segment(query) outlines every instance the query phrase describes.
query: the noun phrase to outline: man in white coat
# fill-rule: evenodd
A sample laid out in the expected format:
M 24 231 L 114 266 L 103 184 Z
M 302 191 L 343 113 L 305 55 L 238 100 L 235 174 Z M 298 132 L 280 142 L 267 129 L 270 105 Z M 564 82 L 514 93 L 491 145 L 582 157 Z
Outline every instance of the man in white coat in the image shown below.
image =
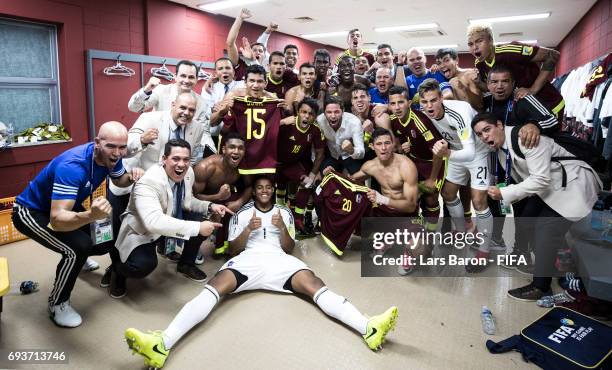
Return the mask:
M 169 110 L 179 94 L 184 93 L 190 93 L 196 100 L 197 107 L 194 117 L 194 121 L 203 126 L 202 148 L 199 142 L 197 146 L 192 147 L 195 156 L 201 157 L 206 145 L 209 146 L 211 150 L 215 149 L 210 133 L 209 123 L 205 116 L 208 109 L 206 101 L 192 89 L 196 86 L 198 79 L 198 68 L 193 62 L 186 60 L 180 60 L 176 66 L 176 73 L 173 84 L 162 84 L 159 78 L 152 76 L 145 86 L 132 95 L 128 103 L 128 109 L 133 112 L 141 113 L 149 110 L 158 111 Z
M 513 127 L 504 127 L 503 123 L 488 112 L 475 116 L 471 124 L 476 135 L 493 150 L 497 152 L 498 160 L 506 173 L 504 183 L 489 187 L 488 193 L 493 199 L 502 201 L 504 206 L 526 198 L 526 203 L 519 217 L 533 217 L 533 232 L 530 233 L 536 256 L 535 268 L 533 281 L 529 285 L 507 291 L 510 297 L 524 301 L 535 301 L 546 295 L 551 295 L 551 276 L 556 273 L 554 265 L 557 251 L 565 245 L 565 234 L 573 223 L 588 215 L 597 200 L 597 196 L 602 187 L 601 181 L 595 172 L 586 162 L 576 159 L 556 161 L 553 157 L 575 157 L 571 153 L 555 142 L 552 138 L 542 135 L 537 146 L 528 149 L 517 136 L 513 144 L 512 135 Z M 515 184 L 506 185 L 511 176 Z
M 205 130 L 194 118 L 197 111 L 197 99 L 190 93 L 179 93 L 171 104 L 169 110 L 149 112 L 141 114 L 128 133 L 128 146 L 124 164 L 128 168 L 140 167 L 145 171 L 161 162 L 165 145 L 170 139 L 177 138 L 186 140 L 192 148 L 198 146 Z M 107 197 L 113 208 L 113 228 L 116 237 L 121 224 L 120 216 L 125 211 L 132 187 L 120 188 L 109 182 L 109 190 Z M 101 283 L 101 287 L 107 287 L 110 283 L 110 271 L 108 269 Z M 178 260 L 179 254 L 170 250 L 168 258 Z M 191 163 L 195 163 L 194 153 L 192 151 Z
M 165 243 L 184 244 L 183 252 L 176 270 L 195 281 L 204 281 L 207 275 L 195 266 L 194 262 L 201 240 L 197 235 L 208 236 L 221 224 L 208 221 L 188 221 L 187 212 L 198 213 L 205 217 L 214 213 L 224 216 L 226 212 L 233 213 L 224 206 L 193 198 L 192 189 L 195 177 L 190 164 L 191 147 L 189 143 L 182 139 L 172 139 L 165 144 L 162 163 L 152 166 L 134 187 L 130 199 L 115 246 L 111 251 L 113 266 L 112 270 L 111 297 L 120 298 L 126 294 L 126 278 L 144 278 L 157 267 L 156 243 L 161 237 L 165 237 Z

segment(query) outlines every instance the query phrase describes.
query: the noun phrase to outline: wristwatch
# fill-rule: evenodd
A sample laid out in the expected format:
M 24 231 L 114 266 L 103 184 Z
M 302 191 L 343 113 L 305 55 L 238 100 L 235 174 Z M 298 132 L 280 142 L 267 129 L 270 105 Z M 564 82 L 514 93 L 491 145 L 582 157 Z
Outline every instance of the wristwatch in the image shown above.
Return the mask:
M 208 215 L 212 214 L 213 210 L 212 208 L 214 203 L 210 202 L 207 209 L 207 213 Z

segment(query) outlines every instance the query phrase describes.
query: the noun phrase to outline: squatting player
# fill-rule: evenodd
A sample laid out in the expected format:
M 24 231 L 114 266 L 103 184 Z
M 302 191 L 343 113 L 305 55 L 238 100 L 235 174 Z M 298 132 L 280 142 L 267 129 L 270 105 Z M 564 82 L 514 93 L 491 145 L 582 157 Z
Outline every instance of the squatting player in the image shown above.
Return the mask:
M 214 154 L 198 162 L 194 166 L 195 181 L 193 187 L 193 193 L 198 199 L 224 205 L 236 213 L 251 197 L 252 189 L 246 182 L 246 177 L 239 175 L 238 168 L 245 154 L 245 141 L 235 132 L 231 132 L 226 135 L 220 154 Z M 224 225 L 216 231 L 216 241 L 214 255 L 220 255 L 225 253 L 228 247 L 227 236 L 230 216 L 225 216 L 221 219 L 216 221 Z
M 389 131 L 383 128 L 378 128 L 373 131 L 372 136 L 373 149 L 376 154 L 375 158 L 364 163 L 359 171 L 352 175 L 353 180 L 361 182 L 370 177 L 374 177 L 379 184 L 382 192 L 370 189 L 367 194 L 368 200 L 374 204 L 370 215 L 374 217 L 410 217 L 410 229 L 414 232 L 423 231 L 418 215 L 417 203 L 418 197 L 418 189 L 417 184 L 418 178 L 416 165 L 407 157 L 394 152 L 395 145 L 393 137 Z M 415 257 L 428 251 L 423 244 L 407 251 Z M 412 270 L 413 266 L 402 266 L 402 273 L 407 273 Z
M 393 306 L 382 314 L 368 319 L 362 314 L 345 298 L 331 291 L 319 277 L 303 262 L 290 254 L 295 244 L 293 219 L 289 210 L 272 202 L 274 187 L 272 181 L 266 177 L 258 177 L 254 182 L 254 201 L 247 204 L 232 218 L 230 232 L 230 251 L 236 256 L 224 264 L 199 295 L 187 303 L 164 331 L 146 334 L 132 328 L 125 330 L 125 337 L 130 348 L 144 357 L 145 365 L 158 368 L 163 366 L 171 349 L 187 332 L 207 317 L 223 295 L 245 291 L 259 289 L 288 293 L 297 293 L 310 297 L 328 315 L 342 322 L 362 335 L 369 348 L 376 350 L 381 346 L 387 333 L 394 328 L 397 315 L 397 307 Z
M 402 152 L 409 156 L 414 162 L 417 168 L 419 177 L 419 190 L 423 193 L 422 199 L 425 204 L 421 204 L 422 213 L 426 221 L 426 226 L 429 231 L 436 230 L 440 209 L 438 199 L 438 195 L 444 181 L 445 167 L 444 159 L 433 154 L 432 150 L 435 143 L 443 138 L 429 118 L 422 113 L 411 108 L 407 97 L 408 91 L 405 87 L 395 86 L 389 90 L 389 107 L 392 112 L 391 125 L 397 142 L 400 146 Z
M 470 124 L 476 113 L 467 102 L 443 99 L 439 83 L 434 79 L 426 79 L 419 87 L 421 111 L 427 115 L 444 138 L 434 144 L 433 153 L 438 156 L 448 158 L 446 177 L 441 193 L 457 231 L 465 232 L 464 209 L 458 197 L 459 187 L 471 184 L 471 198 L 475 210 L 477 230 L 484 234 L 483 242 L 479 245 L 477 257 L 483 257 L 488 259 L 490 242 L 493 228 L 493 217 L 487 202 L 487 190 L 490 184 L 489 155 L 489 148 L 474 136 Z M 479 265 L 466 265 L 466 271 L 471 272 L 479 272 L 487 266 Z

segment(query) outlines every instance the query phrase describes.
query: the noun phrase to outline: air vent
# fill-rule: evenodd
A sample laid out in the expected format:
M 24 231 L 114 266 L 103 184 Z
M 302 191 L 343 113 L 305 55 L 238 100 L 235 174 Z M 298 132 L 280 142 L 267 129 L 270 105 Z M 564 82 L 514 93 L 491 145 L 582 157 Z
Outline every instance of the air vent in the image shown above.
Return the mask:
M 499 36 L 501 38 L 506 37 L 510 38 L 523 36 L 523 32 L 509 32 L 505 33 L 500 33 Z
M 447 34 L 443 31 L 439 29 L 435 30 L 419 30 L 403 31 L 399 32 L 402 36 L 409 39 L 420 38 L 437 37 L 446 35 Z
M 301 23 L 306 23 L 313 22 L 314 20 L 313 18 L 306 16 L 302 16 L 304 17 L 296 17 L 292 19 L 295 21 Z

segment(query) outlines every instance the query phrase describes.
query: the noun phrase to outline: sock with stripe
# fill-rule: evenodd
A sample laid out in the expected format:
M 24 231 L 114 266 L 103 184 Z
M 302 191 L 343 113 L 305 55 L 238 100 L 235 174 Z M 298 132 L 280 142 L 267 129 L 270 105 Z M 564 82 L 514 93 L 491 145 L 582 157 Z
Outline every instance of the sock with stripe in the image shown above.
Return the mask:
M 464 232 L 466 231 L 463 205 L 458 197 L 455 197 L 455 199 L 445 203 L 453 222 L 456 231 L 460 232 Z
M 493 231 L 493 227 L 494 221 L 492 214 L 488 207 L 481 211 L 475 211 L 476 215 L 476 225 L 478 232 L 484 235 L 483 239 L 483 243 L 479 246 L 478 250 L 484 252 L 489 252 L 489 248 Z
M 276 204 L 285 206 L 286 204 L 285 198 L 286 194 L 286 189 L 282 189 L 278 188 L 276 190 Z

